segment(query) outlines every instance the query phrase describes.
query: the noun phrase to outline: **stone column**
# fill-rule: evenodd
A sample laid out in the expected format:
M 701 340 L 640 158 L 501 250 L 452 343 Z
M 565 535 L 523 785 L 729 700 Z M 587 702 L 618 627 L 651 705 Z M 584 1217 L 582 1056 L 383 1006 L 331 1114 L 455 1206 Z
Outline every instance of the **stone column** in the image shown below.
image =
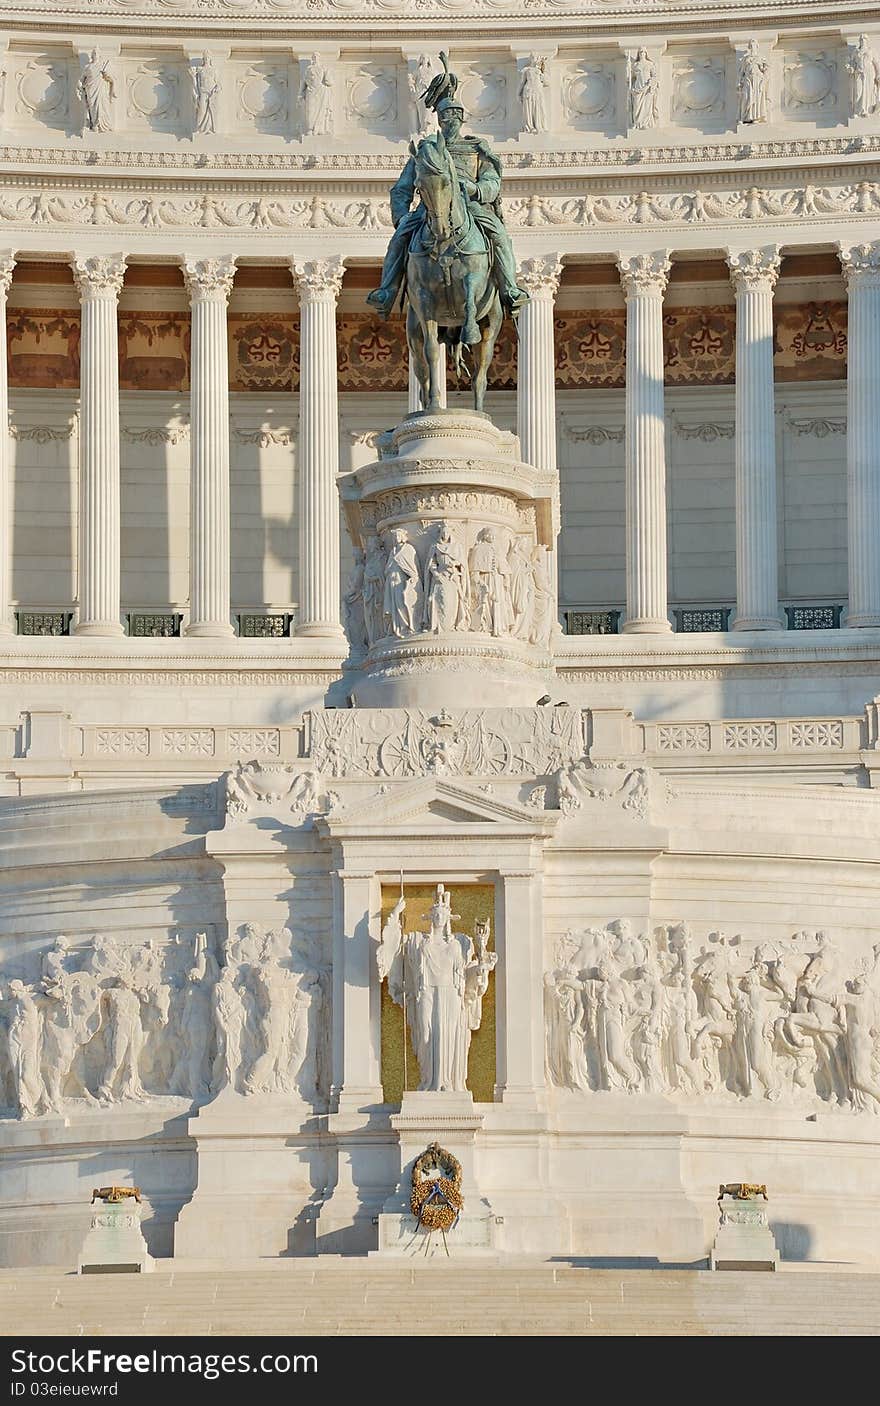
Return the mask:
M 185 634 L 200 637 L 228 637 L 234 633 L 230 620 L 230 486 L 227 309 L 236 269 L 235 257 L 222 257 L 184 261 L 183 272 L 191 303 L 191 421 L 190 546 L 190 619 Z
M 848 494 L 848 563 L 849 597 L 847 624 L 850 628 L 880 627 L 880 541 L 877 534 L 880 521 L 880 241 L 839 249 L 848 290 L 847 449 Z
M 781 262 L 777 246 L 728 254 L 728 264 L 736 295 L 736 438 L 735 442 L 737 606 L 733 630 L 781 629 L 778 596 L 777 512 L 773 348 L 774 342 L 772 300 Z
M 352 1111 L 381 1099 L 380 1046 L 380 997 L 373 967 L 372 955 L 381 913 L 381 892 L 374 870 L 337 869 L 333 877 L 333 1020 L 331 1044 L 331 1109 L 340 1112 Z
M 336 483 L 338 468 L 338 422 L 336 308 L 344 272 L 343 259 L 335 257 L 291 264 L 300 304 L 300 372 L 298 458 L 299 592 L 298 635 L 344 639 L 340 619 L 340 571 L 339 508 Z
M 0 337 L 0 637 L 14 633 L 11 615 L 11 584 L 12 540 L 10 462 L 8 423 L 8 379 L 7 372 L 6 317 L 7 297 L 11 283 L 15 260 L 10 251 L 1 251 L 0 256 L 0 326 L 4 334 Z
M 75 257 L 71 265 L 81 300 L 81 345 L 78 570 L 79 614 L 75 634 L 115 637 L 124 633 L 120 619 L 120 444 L 117 309 L 127 261 L 122 255 Z
M 558 291 L 562 265 L 557 255 L 526 259 L 519 265 L 518 282 L 529 294 L 529 301 L 521 308 L 518 319 L 517 428 L 523 460 L 541 469 L 555 471 L 557 463 L 555 391 L 554 303 Z
M 499 957 L 496 973 L 496 1015 L 498 1035 L 496 1097 L 505 1103 L 534 1108 L 539 1103 L 545 1088 L 545 1039 L 542 997 L 543 987 L 543 912 L 541 875 L 533 870 L 499 870 L 496 894 L 496 939 Z
M 666 492 L 663 341 L 662 330 L 663 299 L 671 263 L 666 251 L 620 257 L 618 265 L 627 306 L 626 341 L 626 616 L 622 629 L 629 632 L 664 633 L 671 631 L 667 610 Z

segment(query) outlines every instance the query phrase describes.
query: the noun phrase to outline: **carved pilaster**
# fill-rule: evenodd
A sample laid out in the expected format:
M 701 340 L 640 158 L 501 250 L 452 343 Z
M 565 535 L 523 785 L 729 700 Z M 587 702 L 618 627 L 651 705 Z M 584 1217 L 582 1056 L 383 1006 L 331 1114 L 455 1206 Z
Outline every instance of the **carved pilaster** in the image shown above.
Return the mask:
M 736 417 L 735 440 L 736 474 L 737 611 L 732 625 L 735 630 L 779 629 L 776 470 L 774 403 L 774 365 L 773 294 L 781 264 L 779 248 L 770 246 L 728 254 L 727 261 L 736 296 Z
M 880 547 L 877 536 L 877 523 L 880 518 L 880 467 L 877 455 L 880 427 L 880 241 L 853 246 L 840 246 L 840 256 L 849 296 L 847 404 L 848 533 L 849 606 L 847 624 L 854 628 L 880 626 Z
M 121 636 L 120 607 L 120 446 L 117 309 L 127 261 L 121 254 L 72 258 L 71 265 L 75 283 L 81 297 L 81 398 L 78 570 L 79 616 L 77 634 Z
M 185 259 L 182 268 L 191 303 L 191 495 L 190 618 L 187 635 L 231 637 L 230 608 L 230 523 L 227 307 L 237 264 L 231 255 L 204 259 Z
M 301 323 L 299 473 L 298 491 L 300 595 L 297 634 L 342 639 L 339 590 L 339 519 L 336 486 L 338 467 L 338 429 L 336 307 L 344 273 L 344 261 L 340 257 L 292 263 L 291 267 L 300 303 Z
M 667 608 L 666 483 L 664 415 L 663 298 L 671 265 L 667 250 L 619 257 L 618 266 L 627 306 L 626 359 L 626 555 L 627 615 L 622 629 L 632 632 L 663 633 L 670 631 Z

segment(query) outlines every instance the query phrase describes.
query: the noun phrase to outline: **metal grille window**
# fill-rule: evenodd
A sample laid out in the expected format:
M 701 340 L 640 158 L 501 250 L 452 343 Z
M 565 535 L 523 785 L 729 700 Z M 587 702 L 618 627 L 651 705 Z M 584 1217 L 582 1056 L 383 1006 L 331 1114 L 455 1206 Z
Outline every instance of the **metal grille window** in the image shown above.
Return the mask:
M 133 637 L 141 638 L 158 637 L 177 637 L 181 634 L 182 615 L 173 613 L 137 613 L 133 612 L 128 614 L 128 634 Z
M 691 632 L 722 632 L 727 630 L 731 607 L 707 607 L 705 608 L 678 608 L 673 611 L 676 632 L 686 633 Z
M 829 605 L 794 605 L 785 607 L 788 630 L 797 630 L 840 629 L 840 619 L 843 605 L 837 604 Z
M 595 611 L 585 610 L 567 610 L 563 612 L 566 626 L 566 633 L 570 635 L 597 635 L 618 633 L 621 614 L 620 610 Z
M 282 638 L 290 635 L 293 617 L 290 613 L 271 613 L 269 614 L 239 614 L 238 619 L 239 636 L 245 638 Z
M 69 636 L 72 612 L 67 611 L 45 611 L 41 612 L 27 611 L 17 611 L 15 614 L 17 634 L 21 635 L 40 636 Z

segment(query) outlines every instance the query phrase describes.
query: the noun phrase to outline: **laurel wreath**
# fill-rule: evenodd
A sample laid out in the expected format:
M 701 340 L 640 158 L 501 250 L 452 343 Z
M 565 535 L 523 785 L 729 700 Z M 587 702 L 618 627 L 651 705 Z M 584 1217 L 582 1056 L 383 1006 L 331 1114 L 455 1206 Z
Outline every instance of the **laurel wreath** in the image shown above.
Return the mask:
M 458 1160 L 434 1141 L 414 1163 L 412 1175 L 411 1209 L 420 1227 L 430 1232 L 439 1230 L 445 1233 L 455 1227 L 464 1204 L 461 1188 L 462 1182 L 462 1170 Z

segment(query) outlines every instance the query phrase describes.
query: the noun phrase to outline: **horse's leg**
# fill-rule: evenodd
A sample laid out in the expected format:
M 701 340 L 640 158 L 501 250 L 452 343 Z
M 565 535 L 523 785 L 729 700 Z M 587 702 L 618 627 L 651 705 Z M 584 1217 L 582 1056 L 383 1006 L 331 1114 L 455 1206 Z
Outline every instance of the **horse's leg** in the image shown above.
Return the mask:
M 406 329 L 409 354 L 413 364 L 420 391 L 421 405 L 425 406 L 429 399 L 429 367 L 425 352 L 425 338 L 423 328 L 411 301 L 408 307 Z
M 428 319 L 424 325 L 425 333 L 425 349 L 428 367 L 429 387 L 429 403 L 426 408 L 432 410 L 438 410 L 442 408 L 442 393 L 441 360 L 443 353 L 443 348 L 439 339 L 437 319 Z
M 488 381 L 488 372 L 494 351 L 495 343 L 503 322 L 503 311 L 497 291 L 491 301 L 486 314 L 481 321 L 481 340 L 475 354 L 475 365 L 472 383 L 474 395 L 474 403 L 476 411 L 483 411 Z
M 477 291 L 478 275 L 476 271 L 469 270 L 465 273 L 462 283 L 464 302 L 460 340 L 465 345 L 474 345 L 480 341 L 481 335 L 477 320 Z
M 417 277 L 408 280 L 408 295 L 411 307 L 407 318 L 413 315 L 421 333 L 422 354 L 426 362 L 426 386 L 421 390 L 424 410 L 433 411 L 441 409 L 440 357 L 441 353 L 436 316 L 430 316 L 434 311 L 433 299 L 430 295 L 432 290 L 423 286 Z

